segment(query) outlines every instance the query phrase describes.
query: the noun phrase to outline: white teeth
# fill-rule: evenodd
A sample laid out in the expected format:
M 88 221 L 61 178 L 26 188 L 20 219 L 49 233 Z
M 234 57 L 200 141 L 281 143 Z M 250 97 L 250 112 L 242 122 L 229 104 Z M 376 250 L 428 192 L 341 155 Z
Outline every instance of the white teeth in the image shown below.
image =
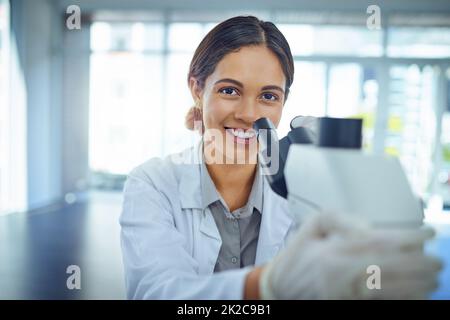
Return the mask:
M 239 137 L 239 131 L 237 130 L 232 129 L 230 130 L 233 135 L 237 137 Z
M 229 131 L 235 136 L 239 138 L 244 139 L 252 138 L 255 134 L 253 131 L 246 131 L 235 129 L 230 129 Z

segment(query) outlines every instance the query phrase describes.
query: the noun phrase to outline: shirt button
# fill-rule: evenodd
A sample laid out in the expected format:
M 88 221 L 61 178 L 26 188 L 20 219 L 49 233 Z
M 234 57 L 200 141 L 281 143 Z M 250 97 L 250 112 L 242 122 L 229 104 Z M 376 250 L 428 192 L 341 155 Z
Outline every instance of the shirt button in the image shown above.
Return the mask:
M 231 262 L 234 264 L 238 263 L 237 262 L 237 257 L 232 257 Z

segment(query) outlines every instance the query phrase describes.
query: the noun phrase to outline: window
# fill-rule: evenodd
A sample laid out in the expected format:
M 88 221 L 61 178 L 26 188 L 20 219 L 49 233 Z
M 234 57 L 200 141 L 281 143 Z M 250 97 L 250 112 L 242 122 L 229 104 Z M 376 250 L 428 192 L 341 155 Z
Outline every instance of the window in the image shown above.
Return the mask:
M 145 25 L 140 23 L 111 25 L 104 23 L 97 23 L 92 26 L 91 37 L 90 84 L 90 166 L 92 170 L 116 174 L 126 174 L 135 166 L 151 156 L 160 156 L 162 148 L 160 137 L 162 129 L 161 117 L 162 93 L 162 57 L 161 53 L 162 45 L 162 26 L 158 24 Z
M 410 57 L 433 58 L 446 58 L 450 57 L 450 28 L 446 27 L 431 27 L 427 28 L 421 27 L 394 27 L 389 30 L 389 43 L 387 49 L 388 55 L 394 57 Z
M 382 30 L 369 30 L 366 26 L 366 15 L 337 13 L 279 12 L 257 12 L 257 16 L 274 21 L 288 40 L 295 60 L 295 77 L 278 129 L 280 138 L 288 132 L 290 120 L 298 115 L 345 117 L 363 117 L 363 146 L 366 151 L 380 153 L 385 152 L 399 157 L 416 192 L 423 195 L 430 190 L 430 183 L 433 179 L 433 148 L 436 143 L 434 136 L 438 116 L 436 112 L 439 102 L 432 98 L 442 90 L 435 83 L 444 62 L 448 63 L 450 48 L 448 17 L 404 17 L 397 15 L 391 19 L 386 19 Z M 220 12 L 175 12 L 154 15 L 159 18 L 135 20 L 145 22 L 123 22 L 119 19 L 100 19 L 91 25 L 90 164 L 92 170 L 114 174 L 126 174 L 135 166 L 153 156 L 163 156 L 191 146 L 198 137 L 184 128 L 184 117 L 192 101 L 186 78 L 193 52 L 202 38 L 216 23 L 215 18 L 230 16 Z M 446 149 L 448 142 L 444 142 L 444 154 Z M 436 58 L 437 64 L 430 63 Z
M 293 85 L 291 87 L 289 95 L 283 110 L 283 115 L 278 128 L 278 133 L 280 137 L 285 136 L 290 129 L 290 122 L 294 117 L 299 115 L 308 116 L 315 116 L 317 117 L 326 115 L 326 80 L 326 67 L 324 63 L 304 62 L 296 61 L 294 66 L 295 70 L 295 77 Z
M 378 83 L 376 79 L 374 70 L 355 63 L 347 63 L 345 64 L 335 64 L 331 65 L 329 73 L 329 83 L 327 103 L 327 115 L 333 117 L 357 117 L 363 119 L 363 148 L 369 151 L 372 150 L 372 146 L 374 135 L 374 127 L 376 112 L 376 108 L 378 104 Z
M 4 0 L 0 0 L 0 214 L 26 210 L 27 203 L 26 166 L 26 99 L 25 86 L 22 72 L 19 66 L 17 51 L 14 38 L 11 34 L 10 27 L 9 1 Z
M 322 26 L 294 24 L 279 24 L 278 26 L 285 36 L 290 44 L 293 55 L 339 55 L 362 56 L 379 56 L 383 53 L 382 42 L 382 31 L 370 30 L 365 27 L 357 26 L 348 26 L 330 25 Z
M 186 80 L 187 72 L 192 53 L 197 43 L 191 39 L 200 41 L 210 24 L 188 23 L 173 23 L 168 28 L 167 49 L 164 39 L 165 32 L 164 25 L 158 22 L 152 23 L 94 22 L 91 27 L 90 88 L 90 146 L 89 155 L 90 167 L 93 171 L 111 174 L 125 175 L 133 168 L 151 157 L 162 156 L 179 151 L 191 145 L 195 136 L 184 128 L 184 116 L 190 106 L 191 99 Z M 186 29 L 190 35 L 189 39 L 185 35 Z
M 389 154 L 399 156 L 412 186 L 417 193 L 422 195 L 428 190 L 433 168 L 432 157 L 435 144 L 439 142 L 436 138 L 436 89 L 439 70 L 435 67 L 428 65 L 421 68 L 417 65 L 395 65 L 390 68 L 389 107 L 388 113 L 387 134 L 385 142 L 385 151 Z
M 8 192 L 9 180 L 8 173 L 10 169 L 9 152 L 9 99 L 8 95 L 9 79 L 8 73 L 9 73 L 8 63 L 9 51 L 8 47 L 9 39 L 9 26 L 8 9 L 6 1 L 0 0 L 0 213 L 4 212 L 9 209 L 9 190 Z
M 448 68 L 446 74 L 447 92 L 446 101 L 446 105 L 441 122 L 441 130 L 439 150 L 437 160 L 437 164 L 436 173 L 437 177 L 436 184 L 436 192 L 443 201 L 444 206 L 448 211 L 450 208 L 450 89 L 450 68 Z

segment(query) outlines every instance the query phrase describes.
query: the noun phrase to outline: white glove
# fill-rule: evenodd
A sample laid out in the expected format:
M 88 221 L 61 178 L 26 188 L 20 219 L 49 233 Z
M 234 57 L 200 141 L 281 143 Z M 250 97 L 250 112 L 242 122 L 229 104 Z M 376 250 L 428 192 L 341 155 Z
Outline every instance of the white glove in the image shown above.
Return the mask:
M 260 296 L 264 299 L 423 299 L 437 287 L 437 275 L 442 266 L 438 259 L 423 255 L 423 243 L 434 236 L 432 229 L 374 229 L 362 224 L 353 222 L 349 218 L 335 214 L 322 213 L 313 216 L 302 225 L 285 248 L 263 269 L 260 281 Z M 381 289 L 369 289 L 367 283 L 371 274 L 367 268 L 372 265 L 379 266 Z

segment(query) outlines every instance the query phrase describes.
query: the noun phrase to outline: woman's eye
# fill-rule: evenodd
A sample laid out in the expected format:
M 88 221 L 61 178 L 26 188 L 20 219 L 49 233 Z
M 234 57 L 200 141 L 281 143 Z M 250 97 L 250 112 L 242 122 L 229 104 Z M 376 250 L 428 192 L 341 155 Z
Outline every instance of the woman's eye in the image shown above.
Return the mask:
M 261 95 L 264 100 L 277 101 L 278 99 L 279 98 L 275 95 L 271 93 L 265 93 Z
M 227 95 L 237 95 L 237 90 L 233 88 L 229 87 L 225 88 L 223 88 L 219 90 L 219 92 Z

